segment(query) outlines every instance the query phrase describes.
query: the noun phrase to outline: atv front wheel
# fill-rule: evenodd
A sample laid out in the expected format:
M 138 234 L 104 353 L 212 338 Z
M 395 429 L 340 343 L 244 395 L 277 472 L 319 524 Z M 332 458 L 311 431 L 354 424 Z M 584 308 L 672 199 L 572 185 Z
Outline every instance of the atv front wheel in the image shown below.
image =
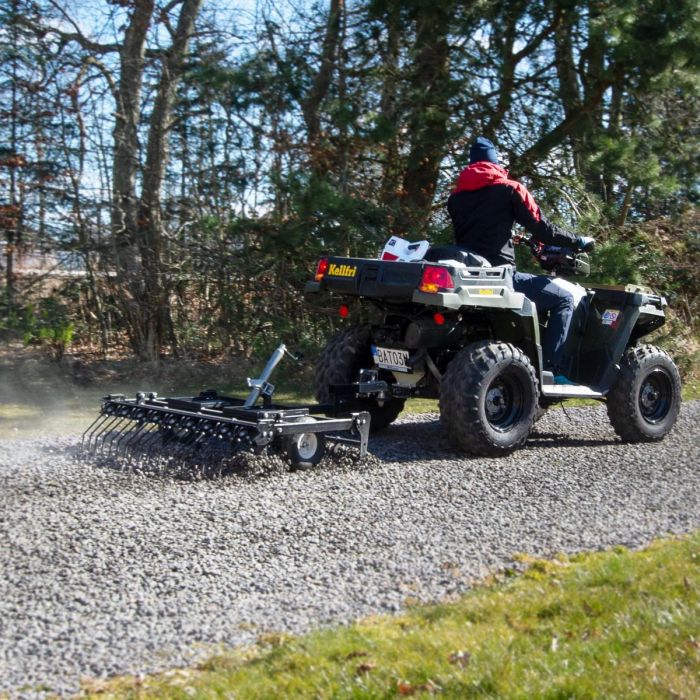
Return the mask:
M 331 399 L 329 386 L 335 384 L 349 384 L 357 381 L 360 369 L 371 369 L 374 365 L 371 350 L 371 328 L 367 325 L 355 325 L 333 336 L 322 352 L 315 370 L 314 385 L 317 400 L 321 403 L 329 403 Z M 405 400 L 393 398 L 380 405 L 373 398 L 357 399 L 358 409 L 367 411 L 371 414 L 370 432 L 375 433 L 386 427 L 396 419 L 403 408 Z M 380 370 L 380 378 L 392 382 L 393 378 L 390 372 Z
M 457 447 L 475 454 L 493 456 L 506 454 L 525 444 L 533 425 L 538 407 L 539 391 L 534 369 L 528 357 L 518 348 L 506 343 L 482 341 L 463 348 L 450 363 L 442 379 L 440 391 L 440 417 L 450 439 Z
M 652 345 L 644 345 L 628 349 L 623 357 L 618 377 L 607 396 L 607 410 L 610 421 L 615 431 L 624 441 L 633 443 L 660 440 L 673 428 L 680 410 L 681 382 L 677 367 L 664 351 Z

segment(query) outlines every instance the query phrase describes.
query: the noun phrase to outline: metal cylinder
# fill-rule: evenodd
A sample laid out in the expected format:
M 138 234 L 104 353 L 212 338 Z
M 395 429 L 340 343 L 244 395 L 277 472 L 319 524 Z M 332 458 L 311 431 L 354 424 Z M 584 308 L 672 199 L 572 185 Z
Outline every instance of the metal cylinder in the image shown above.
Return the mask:
M 248 379 L 248 384 L 252 388 L 244 404 L 244 407 L 250 408 L 255 404 L 261 393 L 265 384 L 269 379 L 273 371 L 282 359 L 286 351 L 286 346 L 281 343 L 272 354 L 259 378 L 257 379 Z
M 431 319 L 414 321 L 409 324 L 406 330 L 404 341 L 408 349 L 413 349 L 435 347 L 442 344 L 449 329 L 444 326 L 439 326 Z

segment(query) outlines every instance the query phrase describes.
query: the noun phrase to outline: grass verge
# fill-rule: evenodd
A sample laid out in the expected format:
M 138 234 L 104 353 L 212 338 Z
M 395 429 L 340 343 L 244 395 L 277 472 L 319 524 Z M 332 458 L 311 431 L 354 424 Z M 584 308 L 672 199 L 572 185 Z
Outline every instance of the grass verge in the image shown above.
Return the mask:
M 643 551 L 617 550 L 542 561 L 521 557 L 527 568 L 521 576 L 507 571 L 450 604 L 411 607 L 400 616 L 382 616 L 296 638 L 267 633 L 256 644 L 217 656 L 199 666 L 140 679 L 122 678 L 86 686 L 88 696 L 122 698 L 381 698 L 438 696 L 442 698 L 700 698 L 700 531 L 686 538 L 656 542 Z

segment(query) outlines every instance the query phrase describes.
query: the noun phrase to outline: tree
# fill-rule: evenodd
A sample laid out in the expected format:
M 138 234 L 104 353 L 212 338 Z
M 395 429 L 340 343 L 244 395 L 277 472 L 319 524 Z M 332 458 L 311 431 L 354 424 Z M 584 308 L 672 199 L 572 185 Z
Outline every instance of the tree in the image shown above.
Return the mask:
M 409 139 L 409 149 L 403 177 L 402 210 L 398 227 L 407 230 L 422 230 L 427 223 L 436 189 L 440 165 L 445 154 L 449 108 L 449 100 L 455 88 L 450 79 L 450 55 L 448 39 L 448 31 L 454 12 L 454 3 L 442 1 L 427 4 L 420 1 L 408 4 L 409 15 L 415 26 L 415 40 L 412 48 L 408 80 L 408 102 L 411 106 L 407 124 Z
M 154 0 L 138 0 L 124 12 L 123 39 L 108 44 L 97 42 L 86 36 L 63 10 L 59 10 L 64 20 L 73 26 L 74 31 L 68 31 L 55 25 L 44 27 L 28 23 L 38 32 L 48 32 L 63 44 L 77 43 L 84 52 L 84 61 L 107 80 L 115 106 L 113 139 L 111 224 L 117 273 L 115 291 L 133 350 L 142 359 L 157 360 L 165 344 L 175 338 L 170 331 L 169 308 L 170 275 L 163 247 L 164 224 L 161 215 L 161 191 L 168 158 L 168 141 L 177 86 L 181 78 L 189 43 L 202 0 L 176 0 L 160 8 Z M 143 89 L 147 66 L 154 79 L 155 98 L 150 106 Z M 141 117 L 144 112 L 149 115 L 144 162 L 140 145 Z M 164 33 L 170 36 L 170 41 L 166 47 L 149 48 L 149 33 L 158 41 Z M 175 26 L 171 23 L 172 15 L 178 10 Z
M 4 234 L 4 271 L 5 305 L 11 311 L 17 310 L 19 289 L 15 273 L 15 256 L 24 249 L 45 250 L 52 244 L 65 243 L 68 237 L 60 228 L 66 202 L 65 178 L 67 167 L 61 144 L 65 134 L 62 117 L 68 107 L 64 95 L 57 94 L 55 90 L 57 68 L 53 63 L 52 51 L 45 38 L 28 30 L 25 24 L 26 18 L 40 18 L 39 9 L 35 3 L 25 0 L 14 0 L 0 11 L 0 174 L 0 229 Z
M 524 178 L 553 216 L 623 221 L 673 213 L 698 199 L 698 1 L 624 0 L 473 0 L 467 4 L 448 0 L 329 0 L 312 4 L 258 2 L 252 22 L 233 26 L 229 10 L 213 6 L 202 13 L 203 0 L 111 0 L 99 6 L 117 30 L 98 41 L 84 17 L 73 17 L 55 0 L 34 0 L 44 13 L 29 11 L 29 0 L 14 0 L 16 23 L 5 30 L 4 105 L 31 105 L 31 121 L 12 120 L 13 106 L 0 129 L 6 136 L 5 205 L 21 197 L 22 223 L 6 217 L 5 240 L 28 236 L 27 211 L 40 230 L 81 252 L 88 272 L 84 294 L 107 346 L 110 303 L 118 310 L 116 323 L 140 358 L 156 359 L 164 349 L 230 348 L 245 352 L 261 341 L 260 324 L 271 322 L 293 336 L 311 337 L 299 289 L 322 251 L 367 255 L 377 253 L 390 233 L 437 239 L 450 234 L 442 205 L 477 133 L 494 138 L 513 176 Z M 41 162 L 58 164 L 42 184 Z M 27 159 L 11 173 L 12 153 Z M 50 227 L 58 218 L 64 223 L 63 234 Z M 11 31 L 22 51 L 12 54 Z M 30 67 L 44 73 L 27 81 Z

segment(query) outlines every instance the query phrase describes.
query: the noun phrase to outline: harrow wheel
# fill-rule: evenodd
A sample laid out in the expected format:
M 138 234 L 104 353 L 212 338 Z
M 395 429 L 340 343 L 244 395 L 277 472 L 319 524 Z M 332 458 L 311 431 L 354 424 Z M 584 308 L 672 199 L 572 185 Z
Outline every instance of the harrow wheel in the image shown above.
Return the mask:
M 291 462 L 293 469 L 303 469 L 310 468 L 318 464 L 325 454 L 325 437 L 320 433 L 298 433 L 288 437 L 285 442 L 285 451 Z

